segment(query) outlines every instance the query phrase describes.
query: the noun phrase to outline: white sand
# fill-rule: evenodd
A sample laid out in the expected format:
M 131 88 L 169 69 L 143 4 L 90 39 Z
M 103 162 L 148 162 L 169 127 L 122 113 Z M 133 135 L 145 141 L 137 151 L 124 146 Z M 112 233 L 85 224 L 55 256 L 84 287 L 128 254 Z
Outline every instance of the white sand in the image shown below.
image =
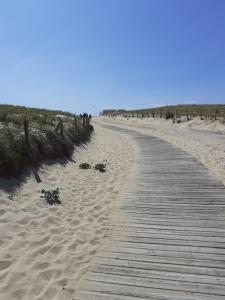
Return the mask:
M 118 202 L 121 191 L 125 189 L 131 173 L 136 149 L 134 144 L 127 136 L 96 126 L 96 132 L 86 150 L 78 149 L 74 154 L 75 164 L 71 162 L 65 165 L 59 165 L 44 166 L 40 173 L 42 183 L 38 184 L 34 178 L 30 178 L 21 187 L 11 201 L 8 197 L 10 195 L 0 189 L 0 299 L 19 300 L 70 300 L 75 298 L 77 288 L 89 266 L 92 257 L 105 242 L 104 238 L 107 226 L 113 216 L 113 209 Z M 225 184 L 225 126 L 217 122 L 195 120 L 178 124 L 172 124 L 171 120 L 151 119 L 132 119 L 127 120 L 119 117 L 112 119 L 102 117 L 95 119 L 95 123 L 111 124 L 134 129 L 143 133 L 159 137 L 166 140 L 188 152 L 199 160 L 215 175 Z M 44 199 L 39 198 L 41 189 L 54 189 L 59 187 L 62 204 L 58 206 L 49 206 Z M 79 170 L 79 164 L 83 162 L 94 164 L 105 162 L 109 162 L 106 173 L 101 173 L 95 170 Z
M 207 167 L 210 173 L 214 175 L 225 185 L 225 125 L 219 121 L 205 120 L 201 120 L 198 118 L 188 122 L 183 122 L 179 124 L 173 124 L 171 120 L 147 118 L 142 119 L 138 118 L 131 118 L 127 119 L 122 117 L 111 118 L 107 117 L 96 118 L 96 122 L 122 126 L 125 128 L 131 128 L 143 133 L 161 138 L 180 148 L 189 153 Z
M 113 132 L 106 129 L 96 128 L 96 132 L 86 150 L 80 149 L 75 152 L 74 157 L 77 163 L 70 162 L 64 166 L 59 165 L 44 166 L 40 173 L 42 183 L 37 184 L 34 178 L 29 178 L 17 192 L 12 201 L 8 198 L 9 194 L 0 190 L 0 293 L 0 299 L 19 300 L 52 300 L 72 300 L 79 283 L 87 269 L 91 258 L 104 240 L 104 234 L 111 217 L 119 194 L 124 187 L 132 167 L 132 163 L 135 155 L 131 140 L 122 134 Z M 49 206 L 44 199 L 39 198 L 41 189 L 54 189 L 59 187 L 62 204 L 58 206 Z M 94 164 L 104 162 L 108 162 L 106 173 L 101 173 L 95 170 L 79 170 L 79 164 L 83 162 Z

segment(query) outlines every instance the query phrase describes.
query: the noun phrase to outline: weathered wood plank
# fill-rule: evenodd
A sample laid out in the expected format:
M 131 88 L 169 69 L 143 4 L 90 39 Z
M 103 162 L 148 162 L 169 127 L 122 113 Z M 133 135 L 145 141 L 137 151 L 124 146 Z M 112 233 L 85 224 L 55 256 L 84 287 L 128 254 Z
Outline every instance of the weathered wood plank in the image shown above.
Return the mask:
M 135 182 L 129 190 L 125 192 L 117 208 L 117 217 L 110 225 L 106 233 L 107 241 L 105 246 L 96 256 L 77 296 L 76 300 L 100 300 L 104 299 L 117 300 L 139 299 L 164 300 L 220 300 L 225 299 L 225 188 L 215 177 L 211 176 L 202 164 L 186 153 L 165 141 L 130 130 L 120 129 L 107 125 L 109 129 L 121 131 L 132 136 L 139 147 L 138 155 L 136 159 L 137 171 L 135 175 Z

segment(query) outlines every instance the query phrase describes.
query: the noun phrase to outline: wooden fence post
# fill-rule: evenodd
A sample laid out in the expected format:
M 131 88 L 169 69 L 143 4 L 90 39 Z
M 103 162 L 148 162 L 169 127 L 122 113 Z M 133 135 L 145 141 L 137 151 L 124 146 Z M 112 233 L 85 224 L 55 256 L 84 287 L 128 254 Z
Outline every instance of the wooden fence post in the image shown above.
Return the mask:
M 85 128 L 85 114 L 82 115 L 83 123 L 83 128 Z
M 187 121 L 189 121 L 189 114 L 187 109 L 186 112 Z
M 74 119 L 74 124 L 75 132 L 78 132 L 78 121 L 76 116 Z
M 217 109 L 215 112 L 214 119 L 217 120 L 217 115 L 219 112 Z
M 29 122 L 27 118 L 24 118 L 24 126 L 25 142 L 26 145 L 30 150 L 31 148 L 29 133 Z
M 64 137 L 64 133 L 63 122 L 61 118 L 59 123 L 60 125 L 60 134 L 62 140 Z

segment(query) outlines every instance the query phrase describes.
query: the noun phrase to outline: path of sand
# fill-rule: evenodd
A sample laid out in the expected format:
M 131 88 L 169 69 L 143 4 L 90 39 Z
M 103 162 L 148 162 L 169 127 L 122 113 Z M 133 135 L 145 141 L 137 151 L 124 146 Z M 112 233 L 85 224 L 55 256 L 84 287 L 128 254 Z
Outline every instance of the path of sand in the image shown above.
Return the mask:
M 80 148 L 75 151 L 74 158 L 78 163 L 69 162 L 65 166 L 59 165 L 44 166 L 39 174 L 43 182 L 39 184 L 32 177 L 19 188 L 11 201 L 8 194 L 1 190 L 0 197 L 0 300 L 71 300 L 83 275 L 88 268 L 90 260 L 104 240 L 105 231 L 111 219 L 118 196 L 126 184 L 134 158 L 134 150 L 131 140 L 122 134 L 97 127 L 91 141 L 87 146 L 87 150 Z M 49 206 L 40 196 L 41 189 L 53 189 L 59 187 L 62 204 L 58 206 Z M 93 165 L 99 163 L 107 163 L 106 173 L 101 173 L 95 170 L 79 170 L 79 164 L 83 162 L 87 162 Z

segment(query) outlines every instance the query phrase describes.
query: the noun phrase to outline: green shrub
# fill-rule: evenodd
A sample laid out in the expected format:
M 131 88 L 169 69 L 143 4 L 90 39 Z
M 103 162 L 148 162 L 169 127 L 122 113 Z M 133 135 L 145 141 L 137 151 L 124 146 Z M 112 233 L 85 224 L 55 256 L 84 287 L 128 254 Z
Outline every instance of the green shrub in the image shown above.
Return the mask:
M 87 163 L 81 163 L 79 166 L 80 169 L 91 169 L 91 165 Z
M 94 170 L 97 170 L 101 172 L 106 172 L 105 167 L 106 169 L 106 165 L 101 163 L 100 164 L 96 164 L 94 168 L 96 169 Z
M 59 199 L 59 188 L 56 189 L 51 191 L 49 190 L 42 189 L 41 193 L 44 194 L 40 197 L 43 198 L 47 201 L 48 204 L 52 205 L 61 204 L 61 201 Z

